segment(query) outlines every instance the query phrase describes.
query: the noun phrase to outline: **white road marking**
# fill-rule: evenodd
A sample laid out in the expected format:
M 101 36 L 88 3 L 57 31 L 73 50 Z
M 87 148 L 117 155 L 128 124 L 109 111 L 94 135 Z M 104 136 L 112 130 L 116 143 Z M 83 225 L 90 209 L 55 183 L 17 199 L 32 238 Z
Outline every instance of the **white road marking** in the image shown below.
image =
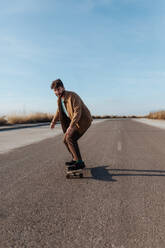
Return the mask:
M 122 150 L 122 146 L 121 141 L 118 141 L 117 146 L 117 150 L 120 151 Z

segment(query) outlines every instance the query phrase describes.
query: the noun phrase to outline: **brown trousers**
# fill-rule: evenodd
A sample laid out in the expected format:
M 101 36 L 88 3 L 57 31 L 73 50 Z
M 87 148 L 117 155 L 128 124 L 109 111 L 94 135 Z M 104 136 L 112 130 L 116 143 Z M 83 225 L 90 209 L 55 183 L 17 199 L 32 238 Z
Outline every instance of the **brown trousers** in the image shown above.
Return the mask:
M 73 160 L 82 160 L 82 159 L 79 147 L 77 142 L 78 140 L 84 133 L 81 134 L 79 133 L 77 128 L 75 126 L 70 133 L 67 135 L 65 132 L 64 139 L 64 143 L 66 146 L 69 152 L 71 153 Z

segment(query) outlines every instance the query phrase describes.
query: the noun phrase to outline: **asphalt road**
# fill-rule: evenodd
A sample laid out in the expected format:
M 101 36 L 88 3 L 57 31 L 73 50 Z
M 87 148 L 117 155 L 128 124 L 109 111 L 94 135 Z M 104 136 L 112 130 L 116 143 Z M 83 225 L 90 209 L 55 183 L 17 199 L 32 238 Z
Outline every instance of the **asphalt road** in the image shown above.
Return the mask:
M 88 168 L 85 172 L 85 179 L 65 179 L 64 162 L 70 158 L 68 153 L 63 144 L 61 135 L 5 153 L 0 155 L 0 248 L 48 248 L 126 248 L 165 248 L 165 137 L 165 130 L 129 120 L 114 120 L 105 121 L 92 126 L 79 142 L 84 159 Z
M 55 128 L 51 130 L 50 127 L 50 123 L 44 124 L 45 123 L 42 123 L 38 124 L 21 124 L 9 126 L 0 126 L 0 154 L 2 154 L 10 151 L 16 148 L 18 148 L 29 145 L 33 143 L 37 143 L 42 140 L 55 136 L 62 133 L 61 125 L 60 124 L 56 124 Z M 93 120 L 92 124 L 97 124 L 103 121 L 102 119 L 100 120 Z

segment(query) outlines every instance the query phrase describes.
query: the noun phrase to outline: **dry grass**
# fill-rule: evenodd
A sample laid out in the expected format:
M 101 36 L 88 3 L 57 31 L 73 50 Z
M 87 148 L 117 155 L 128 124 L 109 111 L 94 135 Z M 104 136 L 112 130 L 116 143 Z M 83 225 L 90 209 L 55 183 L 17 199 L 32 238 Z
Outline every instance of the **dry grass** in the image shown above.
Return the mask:
M 124 116 L 110 115 L 112 116 L 108 115 L 103 115 L 105 116 L 92 116 L 93 119 L 105 119 L 118 118 L 142 118 L 134 115 L 128 116 Z
M 8 124 L 26 124 L 31 123 L 46 122 L 50 122 L 52 120 L 53 116 L 52 114 L 42 113 L 37 112 L 39 113 L 34 113 L 26 115 L 21 115 L 15 114 L 7 116 L 7 120 Z
M 4 125 L 23 124 L 36 123 L 50 122 L 52 120 L 53 116 L 52 114 L 46 113 L 36 112 L 38 113 L 24 114 L 16 114 L 16 113 L 8 115 L 9 116 L 1 116 L 0 119 L 0 124 L 1 126 Z M 96 115 L 98 116 L 92 116 L 94 120 L 95 119 L 100 119 L 117 118 L 139 118 L 136 116 L 124 116 L 110 115 L 106 115 L 102 116 Z
M 0 119 L 0 125 L 6 125 L 7 124 L 7 120 L 6 120 L 5 116 L 1 116 Z
M 147 118 L 152 119 L 154 119 L 165 120 L 165 111 L 158 111 L 156 112 L 150 112 L 148 116 L 147 117 Z

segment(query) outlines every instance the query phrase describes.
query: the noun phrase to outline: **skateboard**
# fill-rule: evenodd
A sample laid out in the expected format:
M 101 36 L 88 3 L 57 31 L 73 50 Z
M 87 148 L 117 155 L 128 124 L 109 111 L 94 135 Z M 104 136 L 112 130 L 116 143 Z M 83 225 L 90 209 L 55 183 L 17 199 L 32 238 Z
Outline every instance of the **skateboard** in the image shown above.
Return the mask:
M 67 179 L 76 177 L 83 178 L 83 169 L 76 170 L 70 171 L 69 172 L 67 168 L 66 173 L 66 177 Z

